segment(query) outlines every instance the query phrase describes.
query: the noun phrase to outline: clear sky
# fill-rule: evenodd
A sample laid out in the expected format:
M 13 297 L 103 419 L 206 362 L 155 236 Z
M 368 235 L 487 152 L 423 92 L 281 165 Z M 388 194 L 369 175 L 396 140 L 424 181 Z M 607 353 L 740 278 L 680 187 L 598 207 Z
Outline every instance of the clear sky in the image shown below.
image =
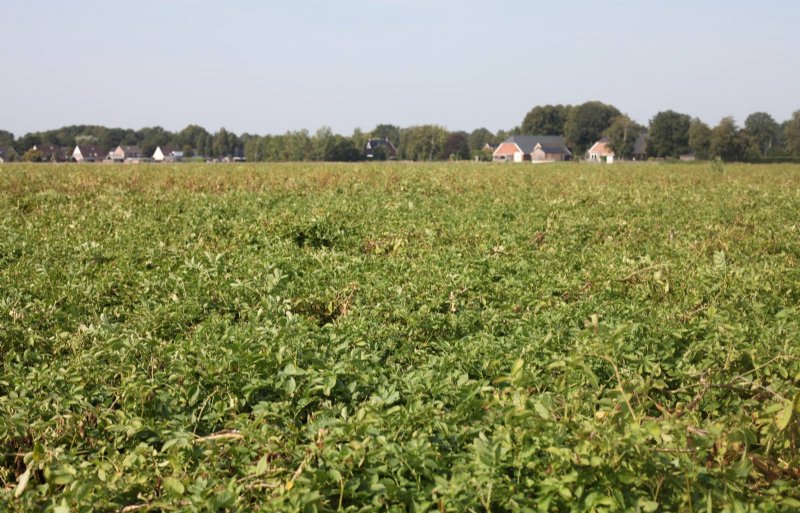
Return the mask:
M 800 1 L 794 0 L 669 0 L 634 1 L 540 0 L 307 0 L 300 2 L 261 0 L 139 0 L 0 0 L 0 127 L 18 135 L 77 123 L 136 128 L 157 125 L 176 131 L 193 122 L 214 131 L 223 126 L 238 133 L 277 133 L 304 128 L 313 131 L 324 125 L 347 135 L 357 126 L 367 131 L 380 122 L 402 126 L 435 122 L 452 130 L 507 129 L 520 124 L 526 112 L 537 104 L 605 101 L 645 124 L 656 112 L 669 108 L 698 117 L 713 125 L 729 114 L 741 124 L 750 112 L 767 111 L 781 123 L 800 107 Z

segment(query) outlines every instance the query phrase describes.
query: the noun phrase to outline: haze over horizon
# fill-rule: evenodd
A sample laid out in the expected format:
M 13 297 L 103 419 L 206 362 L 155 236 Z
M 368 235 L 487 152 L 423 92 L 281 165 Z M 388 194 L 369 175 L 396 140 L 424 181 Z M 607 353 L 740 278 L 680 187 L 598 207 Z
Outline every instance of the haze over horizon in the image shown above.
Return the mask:
M 288 2 L 235 0 L 221 4 L 207 0 L 145 0 L 132 5 L 119 2 L 34 0 L 6 5 L 0 43 L 5 72 L 0 84 L 0 127 L 17 135 L 81 123 L 130 128 L 160 125 L 171 131 L 196 123 L 212 131 L 224 126 L 230 131 L 264 134 L 330 126 L 335 132 L 349 134 L 356 126 L 368 131 L 380 122 L 406 126 L 433 123 L 455 130 L 514 128 L 534 105 L 577 104 L 593 99 L 612 104 L 644 125 L 659 111 L 669 109 L 699 117 L 712 126 L 729 114 L 742 126 L 748 113 L 765 111 L 781 123 L 800 107 L 797 21 L 800 17 L 800 3 L 783 0 L 764 1 L 757 10 L 742 1 L 687 0 L 642 4 L 627 0 L 611 0 L 600 5 L 586 0 L 568 0 L 560 3 L 511 0 L 488 4 L 474 0 L 342 0 L 336 3 L 308 0 L 300 8 Z

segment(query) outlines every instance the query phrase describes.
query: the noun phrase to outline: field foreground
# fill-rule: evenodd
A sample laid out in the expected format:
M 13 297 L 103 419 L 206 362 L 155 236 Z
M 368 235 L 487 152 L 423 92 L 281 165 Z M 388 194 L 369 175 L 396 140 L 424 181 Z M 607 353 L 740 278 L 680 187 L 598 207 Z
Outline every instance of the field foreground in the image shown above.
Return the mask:
M 798 166 L 622 165 L 293 165 L 230 166 L 0 166 L 0 511 L 337 511 L 791 511 L 800 508 L 800 172 Z

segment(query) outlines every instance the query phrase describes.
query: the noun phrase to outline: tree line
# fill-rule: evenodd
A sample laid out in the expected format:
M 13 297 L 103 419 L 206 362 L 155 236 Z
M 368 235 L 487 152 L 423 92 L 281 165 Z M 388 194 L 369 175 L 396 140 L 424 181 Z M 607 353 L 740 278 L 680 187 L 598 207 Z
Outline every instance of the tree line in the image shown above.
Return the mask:
M 780 124 L 769 113 L 757 112 L 748 116 L 742 128 L 730 117 L 723 118 L 714 128 L 695 117 L 670 110 L 657 113 L 646 126 L 636 122 L 613 105 L 592 101 L 577 105 L 539 105 L 531 109 L 516 128 L 494 132 L 482 127 L 471 131 L 451 131 L 438 125 L 399 126 L 381 123 L 369 132 L 356 128 L 351 135 L 337 134 L 325 126 L 312 134 L 306 130 L 290 131 L 279 135 L 236 134 L 223 128 L 213 133 L 198 125 L 190 125 L 176 133 L 157 126 L 137 130 L 90 125 L 75 125 L 48 131 L 29 133 L 16 139 L 9 131 L 0 130 L 0 148 L 12 147 L 19 159 L 34 145 L 51 145 L 71 148 L 77 145 L 94 145 L 108 152 L 119 145 L 138 145 L 145 155 L 151 155 L 157 147 L 169 145 L 181 149 L 186 157 L 197 156 L 216 158 L 238 155 L 250 161 L 356 161 L 365 159 L 365 146 L 370 139 L 389 140 L 397 148 L 397 159 L 418 161 L 439 160 L 491 159 L 491 149 L 512 135 L 561 135 L 575 156 L 582 156 L 599 138 L 606 137 L 618 158 L 632 158 L 636 141 L 643 134 L 646 138 L 646 156 L 653 158 L 676 158 L 691 153 L 700 159 L 719 158 L 726 161 L 748 161 L 785 157 L 800 157 L 800 109 Z M 377 151 L 373 158 L 380 160 L 390 156 L 384 151 Z

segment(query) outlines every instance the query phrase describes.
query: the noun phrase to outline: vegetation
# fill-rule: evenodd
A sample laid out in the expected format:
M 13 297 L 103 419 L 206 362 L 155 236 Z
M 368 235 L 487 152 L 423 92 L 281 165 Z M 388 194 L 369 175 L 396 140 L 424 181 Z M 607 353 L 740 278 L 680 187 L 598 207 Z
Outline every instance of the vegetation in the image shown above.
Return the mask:
M 3 165 L 0 183 L 0 510 L 5 511 L 429 511 L 787 511 L 800 509 L 800 345 L 800 177 L 797 167 L 717 164 L 621 164 L 617 166 L 446 164 L 361 164 L 94 166 Z
M 607 137 L 611 148 L 624 160 L 631 159 L 637 135 L 647 134 L 647 155 L 659 159 L 675 159 L 690 152 L 700 159 L 770 162 L 800 155 L 800 110 L 780 126 L 768 113 L 756 112 L 747 117 L 744 128 L 738 128 L 730 117 L 723 118 L 717 127 L 717 142 L 712 148 L 710 127 L 700 120 L 670 110 L 658 113 L 649 122 L 649 127 L 642 126 L 612 105 L 592 101 L 577 105 L 552 105 L 536 106 L 525 115 L 520 126 L 494 133 L 485 128 L 478 128 L 469 133 L 436 125 L 401 127 L 390 124 L 380 124 L 367 133 L 357 127 L 350 136 L 336 134 L 328 127 L 322 127 L 313 134 L 306 130 L 291 131 L 278 135 L 236 134 L 223 128 L 212 134 L 199 125 L 190 125 L 175 134 L 157 126 L 136 130 L 87 125 L 68 126 L 60 129 L 28 134 L 16 139 L 11 132 L 0 130 L 0 149 L 12 147 L 11 159 L 18 155 L 23 156 L 35 145 L 53 145 L 65 148 L 70 154 L 75 145 L 94 145 L 105 151 L 112 150 L 118 145 L 139 145 L 145 155 L 152 155 L 157 146 L 171 145 L 183 150 L 186 157 L 192 156 L 209 158 L 244 157 L 249 161 L 283 162 L 287 161 L 354 162 L 364 159 L 368 139 L 388 139 L 396 147 L 398 159 L 419 161 L 466 160 L 491 160 L 491 153 L 485 145 L 496 146 L 513 134 L 564 136 L 567 144 L 578 159 L 600 138 Z M 380 150 L 371 160 L 387 158 Z

